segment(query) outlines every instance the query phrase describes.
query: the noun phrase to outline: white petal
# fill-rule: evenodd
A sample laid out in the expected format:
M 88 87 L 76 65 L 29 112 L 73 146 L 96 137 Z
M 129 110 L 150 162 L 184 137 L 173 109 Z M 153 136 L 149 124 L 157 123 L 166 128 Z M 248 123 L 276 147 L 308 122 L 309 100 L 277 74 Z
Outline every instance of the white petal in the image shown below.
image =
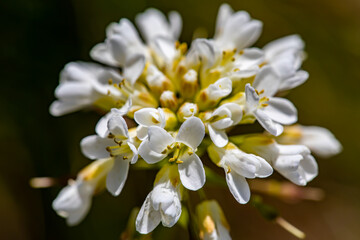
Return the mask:
M 67 186 L 62 189 L 54 201 L 52 205 L 54 210 L 60 215 L 66 218 L 68 226 L 74 226 L 81 222 L 85 217 L 90 209 L 91 203 L 92 192 L 92 188 L 90 188 L 85 184 L 78 181 L 73 184 Z
M 302 70 L 295 72 L 295 75 L 282 81 L 279 88 L 280 91 L 283 91 L 292 89 L 302 84 L 307 80 L 309 76 L 308 72 Z
M 276 160 L 273 167 L 279 171 L 295 171 L 299 168 L 300 162 L 301 161 L 304 159 L 302 155 L 280 155 Z
M 111 52 L 113 57 L 117 63 L 116 67 L 117 66 L 123 66 L 125 63 L 127 55 L 127 47 L 126 40 L 122 37 L 118 35 L 115 35 L 108 39 L 107 38 L 106 44 L 108 44 L 110 52 Z
M 129 162 L 128 160 L 124 160 L 120 157 L 116 157 L 114 160 L 114 163 L 112 168 L 109 172 L 106 179 L 106 186 L 109 192 L 115 196 L 118 196 L 121 192 L 125 184 L 127 178 L 129 167 Z
M 118 61 L 114 59 L 113 55 L 107 43 L 100 43 L 96 45 L 91 49 L 90 54 L 91 58 L 95 60 L 96 61 L 106 64 L 110 66 L 118 66 Z
M 148 127 L 142 126 L 144 125 L 139 125 L 136 129 L 136 134 L 137 138 L 139 138 L 141 140 L 145 140 L 147 138 L 148 134 Z
M 210 124 L 208 127 L 210 137 L 214 144 L 218 147 L 224 147 L 228 142 L 228 137 L 225 131 L 226 130 L 220 130 L 214 129 Z
M 183 163 L 179 164 L 178 167 L 179 172 L 181 181 L 183 186 L 188 189 L 191 190 L 195 191 L 199 189 L 204 185 L 206 180 L 204 167 L 203 166 L 202 162 L 198 156 L 194 153 L 190 155 L 189 156 L 186 152 L 179 160 L 183 161 Z
M 257 171 L 256 173 L 256 177 L 264 178 L 269 176 L 273 173 L 273 169 L 269 163 L 264 159 L 258 156 L 255 156 L 258 160 L 260 162 L 261 166 Z
M 148 130 L 149 148 L 154 151 L 158 153 L 159 153 L 163 152 L 166 148 L 174 142 L 174 139 L 167 131 L 160 127 L 156 126 L 150 126 Z
M 191 67 L 198 64 L 200 58 L 205 69 L 207 69 L 214 65 L 216 59 L 216 55 L 213 43 L 207 39 L 195 39 L 192 43 L 192 45 L 188 53 L 186 58 L 187 64 Z
M 231 93 L 232 89 L 232 82 L 230 78 L 225 77 L 218 80 L 214 83 L 209 85 L 207 89 L 208 89 L 209 100 L 210 99 L 216 101 L 222 98 L 227 96 Z
M 96 125 L 95 130 L 96 134 L 103 138 L 105 138 L 107 137 L 109 133 L 107 125 L 110 118 L 112 117 L 113 113 L 110 111 L 100 119 Z
M 160 36 L 173 38 L 171 30 L 166 18 L 165 18 L 164 14 L 159 11 L 156 9 L 150 8 L 152 9 L 148 9 L 143 13 L 137 15 L 135 20 L 143 36 L 146 40 L 146 42 L 150 43 L 154 38 Z
M 139 155 L 149 164 L 153 164 L 158 162 L 165 158 L 168 155 L 155 152 L 150 149 L 148 140 L 145 140 L 140 144 L 139 149 Z
M 264 66 L 259 72 L 256 76 L 254 81 L 253 83 L 253 87 L 259 91 L 259 92 L 263 90 L 264 90 L 264 96 L 271 97 L 275 95 L 278 91 L 281 82 L 281 78 L 276 73 L 271 66 Z
M 262 50 L 257 48 L 247 48 L 249 49 L 244 49 L 242 54 L 238 57 L 236 59 L 234 65 L 240 69 L 240 70 L 247 69 L 254 69 L 254 67 L 264 62 L 264 54 Z
M 126 79 L 133 85 L 134 85 L 136 81 L 140 76 L 145 66 L 145 59 L 144 55 L 140 54 L 135 54 L 130 57 L 131 58 L 126 59 L 125 66 L 124 64 L 123 74 L 125 78 Z
M 112 111 L 116 113 L 114 114 L 113 113 L 107 124 L 109 132 L 110 132 L 115 136 L 122 139 L 126 139 L 129 137 L 128 132 L 128 128 L 125 119 L 119 114 L 117 114 L 116 111 Z
M 304 172 L 302 171 L 298 170 L 296 171 L 287 171 L 281 172 L 283 171 L 278 171 L 279 173 L 292 182 L 297 185 L 301 186 L 305 186 L 307 183 Z
M 176 142 L 181 142 L 192 148 L 194 150 L 199 146 L 203 139 L 205 135 L 205 127 L 201 120 L 199 118 L 195 117 L 190 117 L 182 124 L 176 137 Z
M 266 54 L 266 59 L 270 59 L 274 57 L 284 51 L 290 49 L 302 50 L 304 47 L 304 43 L 300 37 L 301 36 L 295 35 L 290 35 L 273 41 L 269 43 L 263 48 Z
M 106 151 L 107 146 L 111 146 L 115 145 L 114 141 L 111 139 L 106 138 L 102 138 L 96 135 L 92 135 L 86 137 L 82 139 L 80 144 L 81 146 L 82 153 L 87 157 L 91 159 L 93 159 L 108 158 L 110 155 L 108 151 Z
M 134 116 L 134 120 L 140 125 L 147 126 L 145 127 L 156 126 L 160 126 L 162 122 L 165 122 L 163 111 L 162 109 L 148 108 L 143 108 L 135 112 Z M 162 115 L 161 113 L 162 111 Z
M 156 211 L 152 208 L 150 199 L 152 192 L 150 192 L 146 198 L 137 216 L 136 221 L 136 229 L 139 233 L 143 234 L 147 234 L 153 231 L 159 224 L 161 220 L 161 216 L 159 211 Z
M 328 129 L 320 127 L 314 126 L 300 126 L 302 133 L 302 138 L 300 139 L 300 143 L 310 148 L 312 152 L 319 156 L 324 158 L 332 156 L 339 153 L 342 149 L 342 145 L 340 143 L 335 137 Z
M 262 109 L 259 109 L 254 112 L 254 114 L 255 116 L 258 121 L 264 128 L 266 130 L 270 133 L 275 136 L 279 136 L 283 131 L 283 126 L 273 121 L 272 120 Z
M 178 12 L 174 11 L 171 11 L 168 15 L 170 27 L 170 29 L 173 35 L 174 39 L 174 40 L 178 39 L 181 33 L 182 29 L 182 20 L 181 16 Z
M 162 37 L 158 37 L 153 40 L 153 42 L 154 50 L 166 61 L 164 62 L 170 63 L 172 62 L 176 55 L 176 50 L 175 46 L 174 41 L 168 38 Z
M 263 110 L 266 114 L 268 117 L 277 122 L 285 125 L 289 125 L 295 123 L 297 120 L 297 110 L 293 104 L 288 100 L 284 98 L 273 97 L 267 102 L 268 106 L 264 108 L 263 109 Z
M 316 161 L 314 157 L 310 155 L 306 155 L 308 156 L 304 157 L 304 160 L 300 162 L 300 167 L 304 170 L 306 181 L 308 182 L 314 179 L 318 174 L 318 166 Z
M 127 144 L 132 152 L 132 156 L 130 160 L 131 165 L 132 164 L 135 164 L 137 162 L 138 158 L 138 150 L 135 146 L 135 145 L 128 141 L 127 140 Z
M 234 197 L 240 204 L 244 204 L 248 202 L 250 198 L 250 189 L 248 184 L 245 178 L 244 177 L 232 172 L 228 173 L 227 174 L 227 170 L 225 170 L 226 178 L 227 183 L 230 191 Z
M 216 26 L 216 35 L 220 34 L 223 30 L 224 26 L 226 22 L 232 14 L 233 12 L 232 8 L 228 5 L 228 4 L 224 3 L 219 7 L 218 15 L 217 13 Z
M 246 111 L 247 113 L 251 113 L 255 111 L 257 108 L 258 107 L 260 98 L 259 97 L 254 88 L 248 83 L 245 87 L 246 105 Z
M 72 102 L 74 101 L 69 102 L 55 101 L 50 105 L 49 110 L 50 114 L 56 117 L 65 115 L 66 114 L 74 112 L 84 108 L 90 105 L 90 102 L 86 101 L 80 101 Z
M 242 49 L 250 46 L 257 41 L 262 31 L 262 22 L 257 20 L 253 20 L 248 23 L 247 23 L 237 32 L 236 37 L 234 40 L 236 44 L 236 48 L 238 49 Z
M 55 92 L 55 96 L 60 99 L 62 98 L 67 99 L 74 99 L 74 100 L 78 99 L 80 100 L 86 98 L 90 98 L 93 93 L 93 86 L 92 88 L 91 82 L 78 82 L 80 81 L 72 82 L 68 82 L 70 81 L 62 83 L 56 88 Z
M 231 119 L 233 122 L 232 124 L 233 126 L 237 124 L 241 121 L 243 113 L 241 106 L 237 104 L 233 103 L 227 103 L 222 105 L 224 107 L 225 107 L 230 110 L 231 114 Z

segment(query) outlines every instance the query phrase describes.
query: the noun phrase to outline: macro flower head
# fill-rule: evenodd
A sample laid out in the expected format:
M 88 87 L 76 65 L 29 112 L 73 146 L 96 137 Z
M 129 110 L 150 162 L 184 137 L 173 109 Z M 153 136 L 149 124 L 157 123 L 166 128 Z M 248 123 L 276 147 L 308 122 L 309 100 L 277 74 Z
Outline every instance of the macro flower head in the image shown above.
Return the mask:
M 91 49 L 90 56 L 102 64 L 75 62 L 66 65 L 60 76 L 60 83 L 55 92 L 56 99 L 50 107 L 51 115 L 58 116 L 83 109 L 94 108 L 103 114 L 95 128 L 96 134 L 82 138 L 80 143 L 83 154 L 95 163 L 110 162 L 100 176 L 105 180 L 107 190 L 114 196 L 120 195 L 128 176 L 136 167 L 158 169 L 153 188 L 146 198 L 136 218 L 136 230 L 143 234 L 151 233 L 161 222 L 164 227 L 172 227 L 179 221 L 183 208 L 193 193 L 187 190 L 205 192 L 204 187 L 212 169 L 223 168 L 225 176 L 216 176 L 226 182 L 231 193 L 238 203 L 245 204 L 251 201 L 251 186 L 246 179 L 269 178 L 275 170 L 292 183 L 304 186 L 318 175 L 318 165 L 311 151 L 320 156 L 328 156 L 340 152 L 342 146 L 328 130 L 318 127 L 290 126 L 298 121 L 298 113 L 294 104 L 284 94 L 305 82 L 309 74 L 300 68 L 304 58 L 304 41 L 297 35 L 291 35 L 271 42 L 262 48 L 252 46 L 260 36 L 263 25 L 261 21 L 254 19 L 246 11 L 235 11 L 226 3 L 219 8 L 214 38 L 196 38 L 190 43 L 181 43 L 179 39 L 182 27 L 181 15 L 171 11 L 167 17 L 157 9 L 149 9 L 137 15 L 135 21 L 138 29 L 127 19 L 122 19 L 117 23 L 111 23 L 106 30 L 106 38 Z M 64 188 L 52 205 L 59 214 L 68 218 L 68 222 L 73 225 L 83 219 L 90 207 L 91 199 L 97 187 L 98 179 L 92 181 L 80 174 L 75 182 Z M 229 226 L 217 201 L 205 201 L 197 207 L 198 218 L 195 222 L 201 239 L 230 239 Z M 253 123 L 258 130 L 251 133 L 247 129 Z

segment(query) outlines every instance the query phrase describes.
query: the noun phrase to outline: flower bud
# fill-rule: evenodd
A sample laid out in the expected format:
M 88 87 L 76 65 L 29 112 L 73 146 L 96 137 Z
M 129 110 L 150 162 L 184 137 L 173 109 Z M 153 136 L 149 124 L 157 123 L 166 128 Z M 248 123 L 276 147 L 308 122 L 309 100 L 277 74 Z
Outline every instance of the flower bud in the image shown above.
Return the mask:
M 171 81 L 160 71 L 153 65 L 150 65 L 147 69 L 146 81 L 149 87 L 154 94 L 158 96 L 161 95 L 162 92 L 166 90 L 174 90 L 174 87 Z
M 196 98 L 196 102 L 198 105 L 200 110 L 205 110 L 212 107 L 216 106 L 216 105 L 222 98 L 227 96 L 231 93 L 232 89 L 232 81 L 228 78 L 221 78 L 213 84 L 211 84 L 206 88 L 201 90 L 197 97 Z
M 186 99 L 194 97 L 198 90 L 199 85 L 198 80 L 198 75 L 196 71 L 192 69 L 190 69 L 187 73 L 183 75 L 181 83 L 181 91 L 182 97 L 186 98 Z
M 214 200 L 207 200 L 209 201 L 204 201 L 198 205 L 196 210 L 198 219 L 199 227 L 199 231 L 200 229 L 199 235 L 200 239 L 222 239 L 226 240 L 231 239 L 229 232 L 230 228 L 228 223 L 221 208 L 218 203 Z
M 197 104 L 187 102 L 183 104 L 182 105 L 179 109 L 177 113 L 177 114 L 179 121 L 183 122 L 184 121 L 188 118 L 194 116 L 198 114 L 199 109 L 197 105 Z
M 174 92 L 170 91 L 163 91 L 160 97 L 160 103 L 163 108 L 168 108 L 174 111 L 177 110 L 178 106 L 178 100 Z
M 165 117 L 165 128 L 171 130 L 175 129 L 178 123 L 177 117 L 176 116 L 174 112 L 167 108 L 163 108 L 163 110 Z

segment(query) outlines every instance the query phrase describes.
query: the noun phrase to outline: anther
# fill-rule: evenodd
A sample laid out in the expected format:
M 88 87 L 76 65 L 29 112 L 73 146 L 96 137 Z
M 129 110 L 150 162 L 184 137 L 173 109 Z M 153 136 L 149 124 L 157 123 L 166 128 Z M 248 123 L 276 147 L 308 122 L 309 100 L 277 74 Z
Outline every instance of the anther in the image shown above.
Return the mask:
M 123 160 L 127 160 L 129 158 L 127 156 L 123 156 Z
M 229 174 L 231 172 L 231 168 L 229 167 L 228 166 L 227 174 Z
M 180 160 L 176 160 L 176 163 L 179 164 L 183 163 L 184 162 Z
M 108 80 L 108 84 L 111 85 L 113 84 L 113 80 L 111 78 Z

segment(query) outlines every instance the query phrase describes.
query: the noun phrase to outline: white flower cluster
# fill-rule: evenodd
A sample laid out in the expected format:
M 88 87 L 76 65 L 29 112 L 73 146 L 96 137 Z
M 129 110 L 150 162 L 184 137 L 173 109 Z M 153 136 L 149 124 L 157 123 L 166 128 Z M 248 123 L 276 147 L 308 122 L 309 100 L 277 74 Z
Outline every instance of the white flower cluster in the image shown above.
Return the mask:
M 127 19 L 121 19 L 119 23 L 111 23 L 107 28 L 105 41 L 96 45 L 90 52 L 91 57 L 102 64 L 73 62 L 66 65 L 60 76 L 60 83 L 55 92 L 57 99 L 50 107 L 51 115 L 59 116 L 85 108 L 93 107 L 108 113 L 100 119 L 95 129 L 96 135 L 86 137 L 80 142 L 83 155 L 95 161 L 78 174 L 78 178 L 62 190 L 53 205 L 54 209 L 72 225 L 79 223 L 89 210 L 92 196 L 105 187 L 115 196 L 120 194 L 124 186 L 130 166 L 142 159 L 148 164 L 158 164 L 161 168 L 155 180 L 154 187 L 147 197 L 136 219 L 136 229 L 141 233 L 150 233 L 161 221 L 164 226 L 171 227 L 178 221 L 182 210 L 181 202 L 183 190 L 197 191 L 204 186 L 206 179 L 204 165 L 208 158 L 199 158 L 207 151 L 210 158 L 216 165 L 224 169 L 226 181 L 233 196 L 242 205 L 250 200 L 250 189 L 246 179 L 269 177 L 274 169 L 296 185 L 305 185 L 318 175 L 318 166 L 311 152 L 325 157 L 341 152 L 341 145 L 328 130 L 318 127 L 307 127 L 299 125 L 287 126 L 297 122 L 297 110 L 289 100 L 277 96 L 304 83 L 308 77 L 308 73 L 300 69 L 304 56 L 304 43 L 298 35 L 292 35 L 274 41 L 261 48 L 250 47 L 258 38 L 262 30 L 262 22 L 252 19 L 246 11 L 235 12 L 225 4 L 220 7 L 216 23 L 215 36 L 211 39 L 195 39 L 188 50 L 187 44 L 177 42 L 183 25 L 179 13 L 171 12 L 167 18 L 158 10 L 150 9 L 136 16 L 136 23 L 145 42 L 140 37 L 134 25 Z M 203 239 L 230 239 L 227 223 L 218 204 L 210 201 L 198 206 Z M 232 136 L 230 131 L 240 125 L 255 123 L 259 123 L 266 132 Z M 129 129 L 132 118 L 138 126 Z

